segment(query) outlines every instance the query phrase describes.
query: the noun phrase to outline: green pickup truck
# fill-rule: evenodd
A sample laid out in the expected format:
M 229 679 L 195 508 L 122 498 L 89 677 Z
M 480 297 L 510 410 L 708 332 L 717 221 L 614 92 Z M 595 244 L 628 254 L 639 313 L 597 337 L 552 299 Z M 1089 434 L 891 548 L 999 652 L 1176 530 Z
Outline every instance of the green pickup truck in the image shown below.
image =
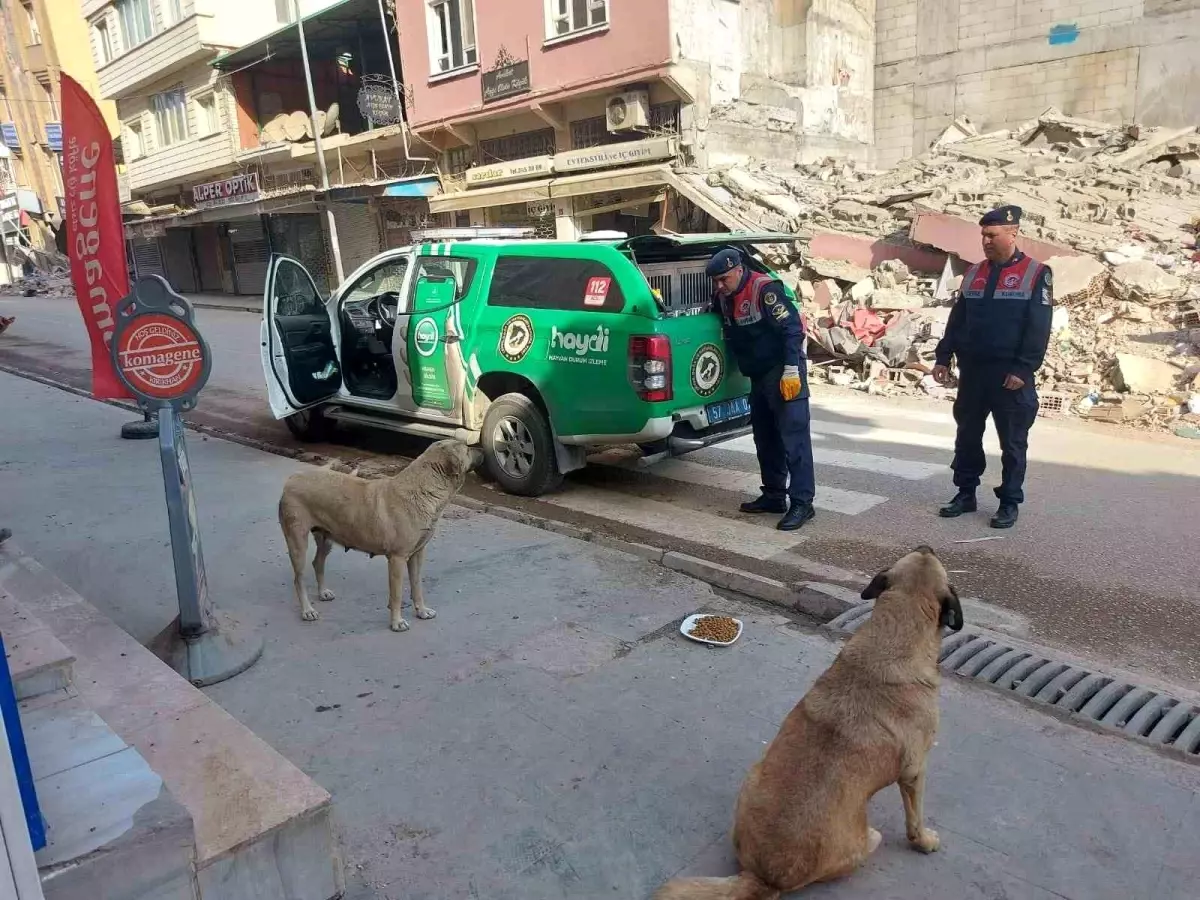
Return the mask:
M 271 409 L 301 439 L 322 441 L 339 421 L 435 438 L 451 437 L 482 446 L 488 473 L 508 492 L 535 497 L 556 487 L 565 472 L 585 466 L 588 447 L 637 443 L 649 452 L 683 453 L 748 432 L 748 381 L 733 367 L 724 346 L 718 316 L 707 314 L 711 288 L 703 270 L 707 258 L 722 246 L 790 243 L 793 234 L 753 233 L 657 236 L 570 242 L 469 237 L 448 228 L 415 246 L 386 251 L 362 266 L 326 299 L 301 264 L 282 255 L 272 258 L 267 280 L 261 335 L 261 353 Z M 751 266 L 768 271 L 751 255 Z

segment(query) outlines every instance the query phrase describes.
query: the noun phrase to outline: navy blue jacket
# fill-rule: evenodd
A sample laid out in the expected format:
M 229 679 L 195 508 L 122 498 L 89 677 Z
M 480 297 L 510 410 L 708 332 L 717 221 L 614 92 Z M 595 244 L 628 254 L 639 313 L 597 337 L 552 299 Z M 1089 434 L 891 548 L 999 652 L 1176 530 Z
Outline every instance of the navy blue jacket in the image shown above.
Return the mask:
M 944 334 L 936 349 L 936 364 L 949 366 L 952 356 L 957 358 L 960 368 L 986 364 L 1005 368 L 1005 374 L 1013 374 L 1032 385 L 1034 372 L 1043 364 L 1050 337 L 1053 310 L 1052 275 L 1048 267 L 1042 266 L 1028 298 L 995 297 L 997 285 L 1007 269 L 1024 261 L 1027 256 L 1018 250 L 1008 263 L 992 266 L 982 297 L 960 296 L 952 308 Z M 963 290 L 969 288 L 964 278 Z
M 768 279 L 755 299 L 752 293 L 753 285 L 747 284 L 754 273 L 746 267 L 741 281 L 729 301 L 715 292 L 711 307 L 722 319 L 725 341 L 742 374 L 752 379 L 760 378 L 777 368 L 787 365 L 797 366 L 804 373 L 805 360 L 803 351 L 804 331 L 799 312 L 787 297 L 781 282 Z

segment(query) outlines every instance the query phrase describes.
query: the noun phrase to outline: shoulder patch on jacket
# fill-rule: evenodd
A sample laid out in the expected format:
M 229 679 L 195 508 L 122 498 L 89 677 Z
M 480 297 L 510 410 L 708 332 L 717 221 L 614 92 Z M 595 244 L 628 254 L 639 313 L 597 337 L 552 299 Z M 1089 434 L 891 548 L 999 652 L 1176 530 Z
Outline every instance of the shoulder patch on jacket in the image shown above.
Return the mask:
M 1045 272 L 1043 280 L 1042 301 L 1042 305 L 1049 306 L 1053 306 L 1053 278 L 1052 271 L 1049 267 L 1045 267 Z

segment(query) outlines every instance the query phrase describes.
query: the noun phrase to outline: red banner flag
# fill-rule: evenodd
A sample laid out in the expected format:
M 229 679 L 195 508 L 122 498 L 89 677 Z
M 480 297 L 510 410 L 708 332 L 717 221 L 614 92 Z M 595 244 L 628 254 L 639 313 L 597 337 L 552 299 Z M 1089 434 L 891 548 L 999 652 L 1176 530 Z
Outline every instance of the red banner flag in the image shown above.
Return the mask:
M 75 80 L 63 72 L 61 79 L 63 146 L 62 162 L 66 197 L 66 223 L 72 285 L 90 337 L 93 369 L 92 392 L 97 399 L 122 399 L 132 397 L 116 375 L 109 351 L 115 328 L 113 312 L 117 304 L 130 290 L 112 141 L 107 126 L 95 103 Z

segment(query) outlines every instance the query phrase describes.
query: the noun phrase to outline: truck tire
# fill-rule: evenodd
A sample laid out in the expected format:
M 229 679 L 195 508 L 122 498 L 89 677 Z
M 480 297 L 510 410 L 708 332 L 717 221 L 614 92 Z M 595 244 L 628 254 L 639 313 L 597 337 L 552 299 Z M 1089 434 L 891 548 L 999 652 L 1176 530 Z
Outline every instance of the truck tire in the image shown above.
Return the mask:
M 563 480 L 558 468 L 552 432 L 544 414 L 529 397 L 518 393 L 508 393 L 491 402 L 485 417 L 481 437 L 487 473 L 509 493 L 533 497 L 539 496 L 557 487 Z
M 286 417 L 284 422 L 291 434 L 299 440 L 305 442 L 319 442 L 328 440 L 332 437 L 335 425 L 331 420 L 325 417 L 320 407 L 311 407 Z

